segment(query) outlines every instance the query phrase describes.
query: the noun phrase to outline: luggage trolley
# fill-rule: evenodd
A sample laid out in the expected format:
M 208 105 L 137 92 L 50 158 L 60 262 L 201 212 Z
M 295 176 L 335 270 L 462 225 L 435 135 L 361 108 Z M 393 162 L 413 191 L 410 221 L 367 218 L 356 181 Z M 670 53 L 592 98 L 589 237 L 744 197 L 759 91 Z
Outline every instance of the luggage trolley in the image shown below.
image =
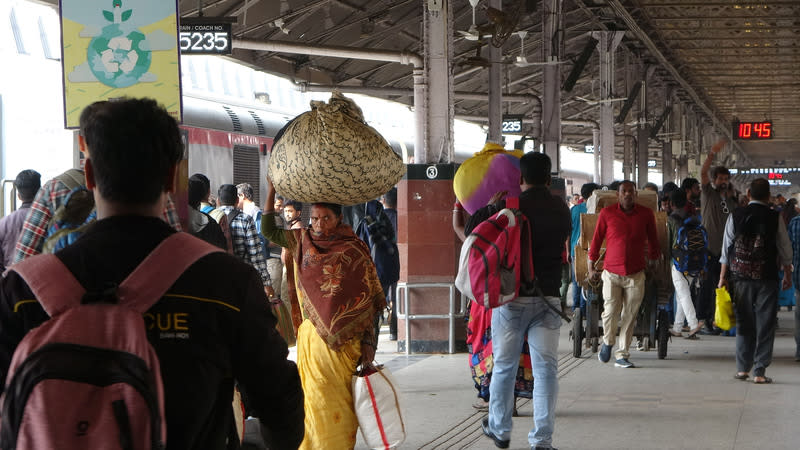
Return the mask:
M 588 269 L 584 263 L 596 220 L 596 214 L 581 214 L 581 237 L 575 249 L 575 276 L 582 289 L 581 295 L 586 307 L 574 309 L 571 336 L 573 340 L 573 356 L 577 358 L 581 357 L 584 345 L 596 353 L 603 335 L 601 317 L 603 309 L 602 282 L 590 280 L 588 276 Z M 670 339 L 668 305 L 672 298 L 673 287 L 669 273 L 669 262 L 665 258 L 664 269 L 658 273 L 648 274 L 646 281 L 645 297 L 643 298 L 633 335 L 639 339 L 642 350 L 648 351 L 657 347 L 659 359 L 664 359 L 667 353 L 668 343 Z M 656 219 L 662 255 L 669 251 L 669 246 L 666 242 L 666 213 L 656 212 Z M 595 267 L 598 272 L 603 270 L 604 248 Z

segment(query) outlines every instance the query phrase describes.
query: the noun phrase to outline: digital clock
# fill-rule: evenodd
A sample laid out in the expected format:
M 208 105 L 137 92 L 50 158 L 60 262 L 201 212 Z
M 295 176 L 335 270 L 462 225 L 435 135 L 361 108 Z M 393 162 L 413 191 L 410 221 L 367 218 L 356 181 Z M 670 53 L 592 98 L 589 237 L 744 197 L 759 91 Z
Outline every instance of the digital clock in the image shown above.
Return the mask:
M 773 132 L 772 123 L 768 121 L 756 122 L 743 122 L 733 121 L 732 132 L 734 139 L 741 140 L 752 140 L 771 139 L 773 136 Z

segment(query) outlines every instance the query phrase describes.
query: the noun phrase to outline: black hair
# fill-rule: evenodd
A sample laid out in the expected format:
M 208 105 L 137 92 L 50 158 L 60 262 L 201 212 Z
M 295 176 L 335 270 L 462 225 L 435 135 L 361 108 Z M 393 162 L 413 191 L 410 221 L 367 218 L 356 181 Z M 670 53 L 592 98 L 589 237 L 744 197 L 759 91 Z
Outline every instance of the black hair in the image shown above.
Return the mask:
M 328 209 L 332 212 L 333 212 L 336 217 L 338 217 L 342 215 L 342 206 L 338 204 L 321 202 L 317 202 L 312 204 L 312 206 L 323 207 Z
M 622 181 L 614 181 L 608 185 L 608 190 L 613 191 L 618 191 L 619 186 L 622 184 Z
M 389 191 L 384 194 L 383 198 L 385 203 L 388 208 L 395 209 L 397 204 L 397 187 L 392 187 Z
M 687 198 L 686 191 L 682 187 L 671 192 L 669 199 L 673 207 L 680 209 L 685 207 L 687 203 Z
M 236 186 L 237 190 L 237 195 L 241 194 L 248 200 L 253 200 L 253 186 L 248 183 L 241 183 Z
M 219 187 L 218 193 L 218 201 L 220 205 L 225 206 L 234 206 L 237 204 L 238 196 L 236 186 L 229 184 L 224 184 Z
M 113 202 L 141 205 L 155 203 L 167 188 L 167 171 L 176 166 L 183 156 L 184 149 L 177 122 L 166 110 L 151 99 L 124 98 L 120 100 L 95 102 L 84 109 L 80 117 L 80 131 L 88 148 L 88 153 L 98 191 L 106 199 Z
M 188 179 L 188 205 L 196 209 L 199 208 L 201 201 L 207 196 L 208 192 L 206 187 L 202 180 L 197 177 L 193 176 Z
M 682 182 L 680 187 L 685 191 L 688 191 L 692 189 L 695 185 L 699 185 L 699 181 L 695 178 L 690 177 L 686 177 Z
M 590 183 L 586 183 L 582 185 L 580 192 L 580 194 L 584 199 L 588 199 L 594 191 L 600 188 L 598 184 L 591 182 Z
M 209 181 L 208 177 L 201 173 L 194 173 L 190 178 L 190 179 L 194 178 L 202 182 L 206 192 L 203 194 L 210 194 L 211 188 L 210 183 L 210 179 Z
M 301 212 L 303 208 L 303 203 L 295 200 L 287 200 L 289 201 L 284 201 L 284 206 L 283 204 L 284 209 L 290 206 L 295 209 L 296 212 Z
M 33 201 L 34 198 L 41 186 L 41 175 L 35 170 L 28 169 L 20 172 L 15 178 L 14 185 L 20 198 L 23 202 L 28 202 Z
M 552 164 L 548 155 L 544 153 L 534 152 L 524 153 L 520 160 L 520 169 L 521 175 L 526 184 L 543 186 L 549 181 Z
M 612 190 L 611 186 L 616 184 L 616 185 L 613 189 L 613 190 L 618 191 L 624 184 L 629 184 L 633 185 L 634 189 L 636 189 L 636 186 L 634 182 L 630 180 L 622 180 L 620 181 L 616 181 L 609 185 L 609 190 Z
M 728 169 L 722 166 L 715 166 L 711 171 L 711 178 L 712 182 L 720 175 L 726 175 L 730 176 L 730 173 Z
M 750 196 L 752 200 L 756 200 L 765 202 L 769 199 L 770 195 L 770 188 L 769 183 L 766 179 L 762 178 L 757 178 L 752 181 L 750 185 Z
M 641 188 L 643 189 L 647 189 L 654 188 L 654 189 L 657 193 L 658 189 L 658 186 L 654 183 L 652 182 L 648 182 Z
M 662 194 L 666 195 L 670 193 L 675 190 L 679 189 L 678 185 L 671 181 L 666 183 L 665 183 L 662 188 Z

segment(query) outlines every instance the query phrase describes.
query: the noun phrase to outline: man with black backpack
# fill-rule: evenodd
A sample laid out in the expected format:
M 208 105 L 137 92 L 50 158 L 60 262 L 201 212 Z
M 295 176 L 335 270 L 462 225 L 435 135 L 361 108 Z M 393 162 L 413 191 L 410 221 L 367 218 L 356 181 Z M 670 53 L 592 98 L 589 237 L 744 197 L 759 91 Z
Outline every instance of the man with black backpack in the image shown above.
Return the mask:
M 682 327 L 685 319 L 690 329 L 688 339 L 694 338 L 704 325 L 704 321 L 698 321 L 692 299 L 692 291 L 700 287 L 696 285 L 703 278 L 708 256 L 708 240 L 706 231 L 696 216 L 692 216 L 686 207 L 688 202 L 686 191 L 682 188 L 671 192 L 671 203 L 675 209 L 669 216 L 668 227 L 668 241 L 671 247 L 671 271 L 677 305 L 674 324 L 670 334 L 678 337 L 682 336 Z
M 80 116 L 82 143 L 86 148 L 86 187 L 94 193 L 98 220 L 77 242 L 54 254 L 35 256 L 15 265 L 0 282 L 0 384 L 3 388 L 3 410 L 0 443 L 1 448 L 162 448 L 180 450 L 226 448 L 235 434 L 232 404 L 235 382 L 250 401 L 250 410 L 261 419 L 262 434 L 274 449 L 296 449 L 304 435 L 303 394 L 296 365 L 287 359 L 288 349 L 277 331 L 262 288 L 262 280 L 251 266 L 185 233 L 178 233 L 160 218 L 167 195 L 174 187 L 183 151 L 178 124 L 165 109 L 149 98 L 96 102 L 85 109 Z M 47 353 L 38 351 L 25 358 L 26 343 L 41 337 L 52 339 Z M 65 344 L 54 339 L 94 336 L 79 343 Z M 128 319 L 125 327 L 101 319 L 108 317 Z M 164 444 L 160 419 L 165 416 L 168 439 Z M 129 344 L 128 351 L 108 350 L 122 342 Z M 46 368 L 52 381 L 38 377 Z M 142 353 L 155 357 L 144 360 L 134 355 Z
M 728 219 L 725 225 L 721 259 L 721 274 L 718 284 L 720 288 L 729 284 L 726 275 L 730 275 L 730 292 L 736 316 L 736 354 L 737 372 L 733 377 L 745 381 L 753 369 L 753 382 L 757 384 L 772 383 L 772 378 L 765 376 L 765 369 L 771 364 L 775 333 L 777 328 L 778 295 L 780 290 L 791 288 L 792 261 L 792 246 L 785 225 L 778 212 L 769 208 L 770 189 L 768 181 L 762 177 L 752 181 L 746 195 L 750 200 L 747 206 L 736 210 Z M 779 278 L 779 263 L 785 274 L 781 288 Z

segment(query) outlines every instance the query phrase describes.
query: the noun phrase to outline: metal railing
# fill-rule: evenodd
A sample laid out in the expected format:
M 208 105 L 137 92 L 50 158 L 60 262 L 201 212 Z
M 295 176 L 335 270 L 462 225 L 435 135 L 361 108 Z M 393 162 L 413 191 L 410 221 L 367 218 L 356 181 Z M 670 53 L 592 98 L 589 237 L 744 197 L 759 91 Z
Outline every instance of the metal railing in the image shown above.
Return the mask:
M 461 303 L 458 311 L 455 310 L 455 293 L 456 291 L 454 283 L 450 282 L 428 283 L 429 282 L 417 283 L 398 282 L 396 290 L 396 299 L 399 299 L 401 290 L 403 290 L 403 302 L 398 303 L 397 318 L 405 320 L 405 338 L 406 342 L 405 349 L 406 356 L 410 354 L 411 341 L 410 334 L 410 322 L 414 320 L 437 319 L 449 319 L 449 327 L 448 353 L 455 353 L 455 319 L 464 317 L 466 310 L 466 298 L 461 294 Z M 449 292 L 449 310 L 447 314 L 409 314 L 409 290 L 413 288 L 448 288 Z M 399 309 L 402 304 L 402 311 Z

